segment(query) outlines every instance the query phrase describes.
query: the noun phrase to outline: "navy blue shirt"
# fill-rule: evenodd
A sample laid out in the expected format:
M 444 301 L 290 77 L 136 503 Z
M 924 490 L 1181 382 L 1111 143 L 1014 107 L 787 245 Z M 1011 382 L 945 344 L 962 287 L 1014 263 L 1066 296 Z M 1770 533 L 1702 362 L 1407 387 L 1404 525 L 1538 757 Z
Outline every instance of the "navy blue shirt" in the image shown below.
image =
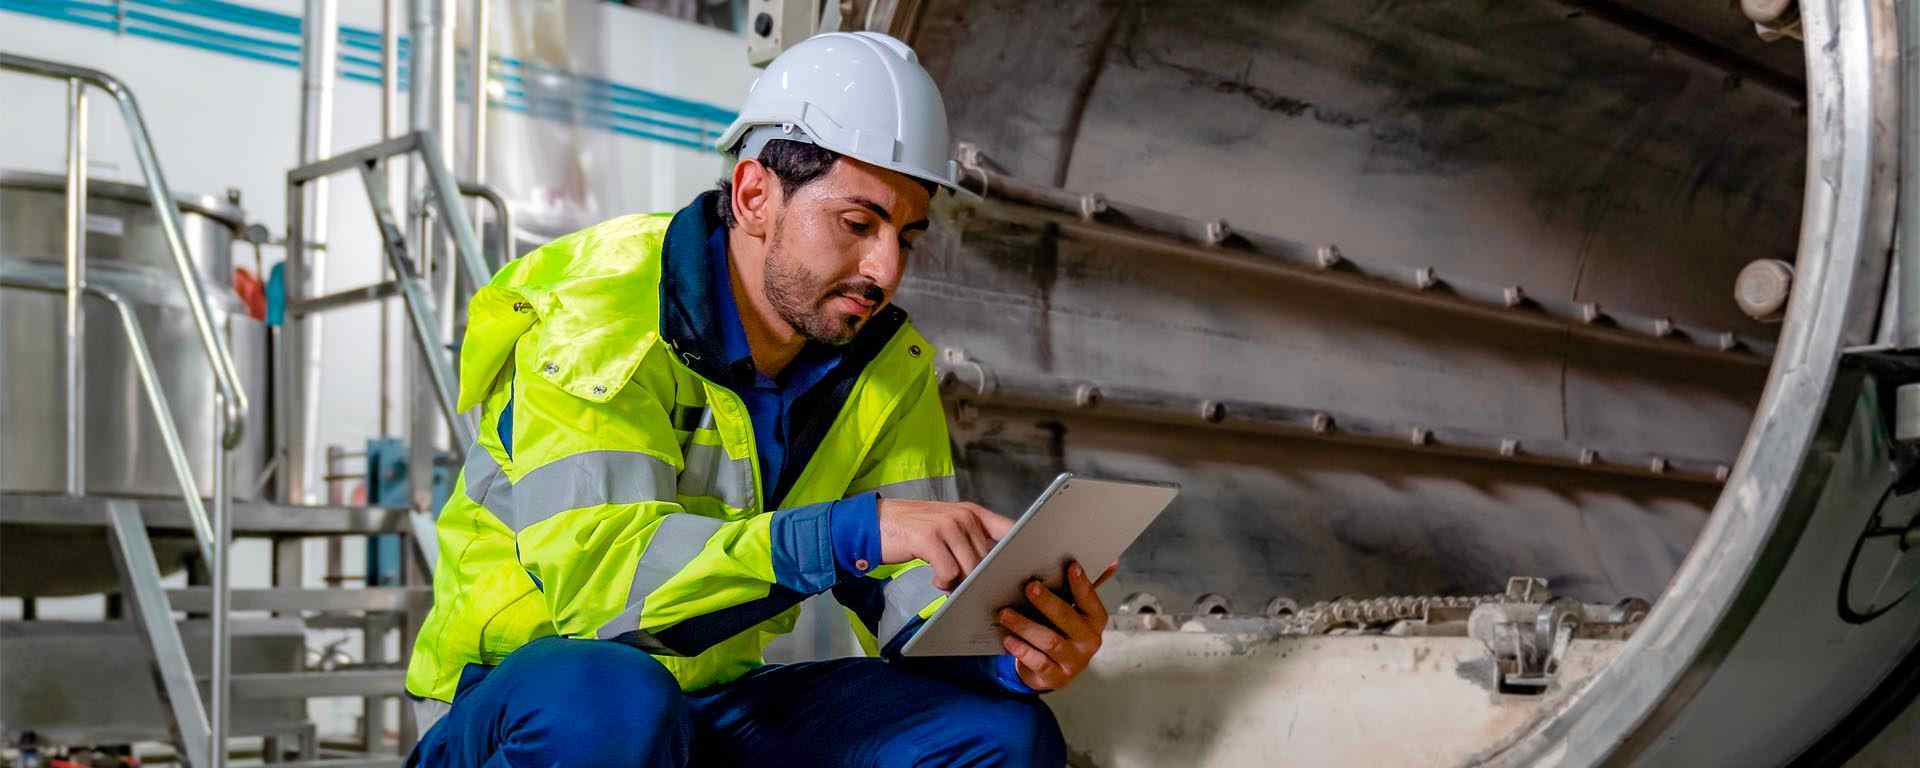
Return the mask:
M 808 341 L 799 354 L 776 376 L 767 376 L 756 368 L 733 291 L 726 227 L 719 227 L 709 236 L 707 244 L 716 326 L 720 330 L 722 362 L 734 380 L 723 383 L 740 396 L 752 422 L 764 490 L 777 487 L 785 465 L 786 448 L 794 428 L 793 404 L 840 365 L 844 353 L 839 347 Z M 877 494 L 867 493 L 845 499 L 790 510 L 807 518 L 826 517 L 834 563 L 841 575 L 863 574 L 882 563 L 877 517 Z M 779 520 L 776 538 L 801 521 Z
M 794 426 L 793 404 L 841 363 L 842 349 L 810 340 L 778 376 L 769 377 L 755 367 L 733 290 L 726 227 L 718 227 L 707 242 L 714 299 L 715 325 L 720 329 L 722 361 L 734 380 L 726 383 L 742 399 L 752 421 L 764 488 L 776 487 L 784 466 L 786 447 Z M 777 512 L 771 524 L 776 559 L 784 552 L 807 551 L 808 531 L 817 530 L 824 515 L 836 572 L 843 577 L 857 576 L 881 564 L 882 553 L 877 516 L 877 494 L 869 492 L 844 499 Z M 984 677 L 1012 692 L 1033 693 L 1018 676 L 1012 655 L 928 660 L 922 666 L 945 667 L 948 674 Z M 889 651 L 896 652 L 923 622 L 917 618 L 890 644 Z M 796 563 L 790 570 L 808 570 L 805 563 Z

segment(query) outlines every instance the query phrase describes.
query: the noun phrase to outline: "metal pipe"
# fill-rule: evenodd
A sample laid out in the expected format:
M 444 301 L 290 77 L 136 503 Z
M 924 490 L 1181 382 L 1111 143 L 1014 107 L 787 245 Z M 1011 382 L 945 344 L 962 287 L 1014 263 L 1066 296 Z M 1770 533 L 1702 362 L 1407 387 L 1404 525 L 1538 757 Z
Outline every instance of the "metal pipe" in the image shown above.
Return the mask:
M 401 109 L 399 94 L 399 29 L 402 23 L 399 0 L 382 0 L 382 50 L 381 139 L 389 139 L 402 132 L 399 120 Z M 393 409 L 391 343 L 392 321 L 391 308 L 382 304 L 379 313 L 378 355 L 377 375 L 379 390 L 379 435 L 391 435 L 391 417 Z M 381 160 L 390 186 L 396 176 L 389 160 Z M 383 279 L 392 279 L 393 275 L 382 260 Z M 394 195 L 394 190 L 390 187 L 389 194 Z
M 1393 423 L 1359 415 L 1308 407 L 1200 397 L 1153 390 L 1108 387 L 1095 382 L 997 370 L 961 357 L 937 365 L 943 392 L 965 403 L 1053 413 L 1085 413 L 1090 416 L 1175 426 L 1219 429 L 1234 432 L 1324 439 L 1345 443 L 1479 459 L 1714 484 L 1724 483 L 1730 471 L 1730 463 L 1647 452 L 1603 450 L 1544 438 L 1488 435 L 1453 427 Z
M 223 446 L 215 446 L 210 486 L 217 527 L 212 566 L 213 573 L 211 622 L 213 635 L 211 653 L 209 764 L 214 768 L 224 768 L 227 762 L 226 743 L 230 720 L 230 695 L 231 629 L 230 622 L 232 517 L 231 504 L 226 485 L 231 453 Z M 219 430 L 225 417 L 225 408 L 215 407 L 215 427 Z M 217 401 L 225 395 L 215 395 Z
M 1910 349 L 1920 347 L 1920 134 L 1920 49 L 1920 10 L 1911 3 L 1897 3 L 1901 45 L 1899 181 L 1897 238 L 1898 268 L 1893 271 L 1897 280 L 1895 343 L 1897 347 Z
M 417 136 L 437 130 L 435 87 L 440 76 L 452 74 L 449 69 L 440 69 L 437 52 L 444 16 L 439 13 L 443 0 L 410 0 L 409 99 L 409 129 Z M 438 395 L 430 380 L 436 345 L 432 335 L 420 340 L 410 363 L 403 366 L 402 387 L 407 408 L 406 429 L 411 466 L 431 467 L 440 434 L 431 411 L 424 406 Z M 412 245 L 416 262 L 412 273 L 429 282 L 433 274 L 436 239 L 428 222 L 426 152 L 411 161 L 404 198 L 410 210 L 401 212 L 408 228 L 404 242 Z M 416 507 L 424 509 L 431 499 L 430 479 L 414 472 L 410 477 L 410 495 Z M 412 308 L 406 308 L 408 315 L 401 320 L 413 322 Z
M 338 0 L 306 0 L 302 17 L 300 134 L 297 154 L 302 163 L 310 163 L 326 157 L 332 152 L 334 91 L 337 80 Z M 302 259 L 306 265 L 301 294 L 288 294 L 289 301 L 299 301 L 309 293 L 326 290 L 326 252 L 316 247 L 327 243 L 330 218 L 328 183 L 323 177 L 304 187 L 307 203 L 303 251 L 286 253 L 288 259 Z M 302 319 L 305 325 L 301 363 L 293 373 L 303 378 L 302 392 L 319 393 L 324 369 L 322 319 L 316 316 Z M 316 462 L 319 449 L 319 399 L 310 395 L 298 400 L 299 440 L 288 449 L 300 452 L 302 466 L 309 467 Z M 304 499 L 311 489 L 302 487 L 295 489 Z
M 1091 242 L 1173 255 L 1224 268 L 1332 285 L 1389 299 L 1467 313 L 1502 323 L 1562 331 L 1593 340 L 1752 365 L 1768 365 L 1774 346 L 1772 342 L 1664 318 L 1607 310 L 1594 303 L 1534 296 L 1518 285 L 1490 286 L 1441 275 L 1431 268 L 1381 267 L 1353 260 L 1331 244 L 1315 246 L 1282 238 L 1232 230 L 1224 221 L 1195 219 L 1116 202 L 1096 193 L 1078 193 L 1019 180 L 991 171 L 976 147 L 962 145 L 962 185 L 995 205 L 978 208 L 988 215 L 1057 225 L 1065 233 Z
M 198 492 L 190 461 L 143 331 L 129 301 L 112 289 L 90 284 L 82 287 L 82 293 L 104 300 L 112 306 L 128 341 L 144 396 L 154 414 L 164 448 L 186 507 L 190 524 L 203 560 L 212 563 L 214 528 Z M 0 275 L 0 287 L 49 293 L 62 293 L 63 287 L 57 284 L 38 282 L 19 275 Z
M 472 89 L 470 121 L 470 138 L 467 177 L 477 184 L 484 184 L 487 172 L 488 109 L 489 105 L 488 82 L 490 78 L 491 42 L 491 0 L 475 0 L 469 56 L 469 82 Z M 479 210 L 476 204 L 473 214 L 477 222 Z
M 476 198 L 485 202 L 492 208 L 496 228 L 500 234 L 500 245 L 497 259 L 486 265 L 490 271 L 497 270 L 513 259 L 515 244 L 511 205 L 497 189 L 489 185 L 471 181 L 463 181 L 459 183 L 460 195 Z
M 65 490 L 71 496 L 85 493 L 85 396 L 83 371 L 85 358 L 84 313 L 80 300 L 86 281 L 87 152 L 88 124 L 85 84 L 77 79 L 69 79 L 66 172 L 65 268 L 66 272 L 64 343 L 65 359 L 65 383 L 68 400 L 65 411 L 66 444 Z
M 119 106 L 136 160 L 141 167 L 149 194 L 149 201 L 156 214 L 176 270 L 181 281 L 198 338 L 224 398 L 222 444 L 230 448 L 237 446 L 244 431 L 249 408 L 228 344 L 215 331 L 210 315 L 204 286 L 198 276 L 185 240 L 177 206 L 167 185 L 142 114 L 132 93 L 118 79 L 98 70 L 0 52 L 0 68 L 62 80 L 80 80 L 111 95 Z

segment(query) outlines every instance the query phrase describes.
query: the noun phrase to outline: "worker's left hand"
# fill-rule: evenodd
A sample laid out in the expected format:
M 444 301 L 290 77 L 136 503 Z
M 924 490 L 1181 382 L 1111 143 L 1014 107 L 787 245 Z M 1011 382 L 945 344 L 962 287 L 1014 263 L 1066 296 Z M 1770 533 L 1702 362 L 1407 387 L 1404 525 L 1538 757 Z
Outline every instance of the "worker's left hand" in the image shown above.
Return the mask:
M 1084 670 L 1101 647 L 1103 631 L 1108 621 L 1108 612 L 1095 590 L 1117 570 L 1117 562 L 1110 564 L 1100 577 L 1090 582 L 1078 562 L 1067 565 L 1066 580 L 1074 600 L 1070 604 L 1036 580 L 1028 583 L 1025 592 L 1028 600 L 1051 624 L 1035 621 L 1011 609 L 1000 609 L 996 620 L 1013 634 L 1003 639 L 1003 646 L 1017 661 L 1016 667 L 1021 681 L 1038 692 L 1062 689 Z

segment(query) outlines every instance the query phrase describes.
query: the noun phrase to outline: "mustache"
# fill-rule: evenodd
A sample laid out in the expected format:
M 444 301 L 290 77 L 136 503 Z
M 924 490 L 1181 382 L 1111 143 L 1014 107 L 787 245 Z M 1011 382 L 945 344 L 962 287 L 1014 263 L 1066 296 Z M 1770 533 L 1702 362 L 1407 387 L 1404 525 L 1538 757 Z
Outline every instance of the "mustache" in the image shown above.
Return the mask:
M 827 292 L 827 296 L 831 297 L 835 295 L 846 294 L 857 296 L 877 305 L 884 302 L 886 298 L 885 292 L 876 282 L 866 278 L 855 278 L 837 284 Z

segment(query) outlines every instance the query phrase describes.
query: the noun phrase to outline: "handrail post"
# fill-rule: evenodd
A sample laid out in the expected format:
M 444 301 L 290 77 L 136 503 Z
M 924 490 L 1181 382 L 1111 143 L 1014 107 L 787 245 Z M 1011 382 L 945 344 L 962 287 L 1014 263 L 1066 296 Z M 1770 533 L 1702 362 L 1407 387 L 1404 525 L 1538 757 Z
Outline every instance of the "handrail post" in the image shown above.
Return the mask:
M 65 386 L 68 400 L 65 413 L 66 443 L 65 489 L 68 495 L 82 495 L 85 490 L 85 412 L 84 363 L 85 359 L 84 314 L 81 297 L 86 285 L 87 148 L 88 120 L 85 85 L 79 78 L 67 78 L 68 94 L 65 221 L 65 266 L 66 272 L 64 344 L 65 362 Z
M 213 634 L 211 654 L 209 761 L 211 768 L 224 768 L 227 762 L 227 737 L 230 718 L 230 585 L 232 529 L 231 503 L 226 485 L 231 449 L 215 443 L 210 483 L 216 528 L 212 568 L 213 588 L 211 618 Z M 225 396 L 216 392 L 215 423 L 216 435 L 224 429 L 226 419 Z

